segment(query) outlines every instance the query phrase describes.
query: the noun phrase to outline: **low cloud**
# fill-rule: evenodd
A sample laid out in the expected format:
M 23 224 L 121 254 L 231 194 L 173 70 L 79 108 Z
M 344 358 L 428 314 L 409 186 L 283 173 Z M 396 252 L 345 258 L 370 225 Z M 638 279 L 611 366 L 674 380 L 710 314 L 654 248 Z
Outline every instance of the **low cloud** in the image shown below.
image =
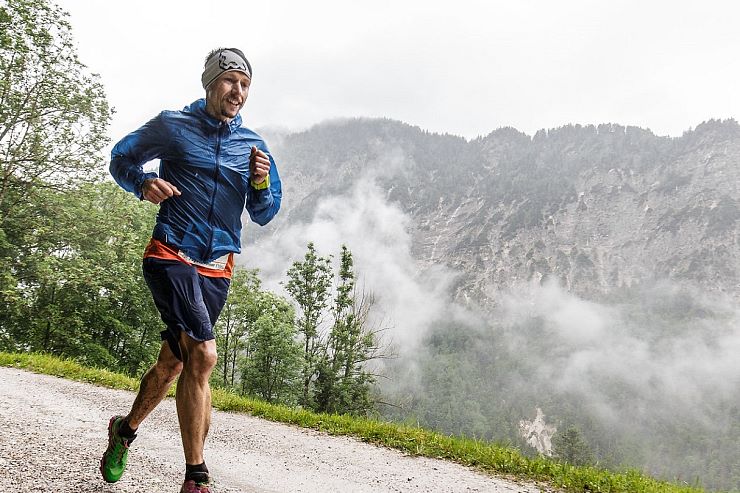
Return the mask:
M 662 417 L 669 422 L 677 415 L 711 426 L 712 416 L 720 405 L 737 399 L 740 390 L 740 311 L 730 298 L 717 294 L 708 294 L 690 286 L 661 283 L 639 289 L 627 300 L 609 305 L 580 299 L 552 281 L 542 285 L 534 284 L 522 286 L 502 294 L 503 301 L 498 310 L 500 336 L 506 338 L 510 352 L 521 354 L 534 369 L 541 387 L 578 396 L 581 404 L 612 425 L 636 426 L 635 419 Z
M 319 254 L 338 256 L 342 243 L 352 251 L 360 286 L 376 297 L 376 322 L 388 327 L 395 349 L 413 365 L 419 342 L 434 324 L 469 327 L 471 331 L 490 330 L 512 356 L 532 368 L 536 380 L 529 384 L 576 395 L 602 419 L 618 421 L 625 417 L 614 409 L 616 389 L 645 405 L 630 410 L 630 420 L 641 413 L 670 415 L 678 412 L 700 418 L 717 403 L 737 395 L 740 381 L 740 310 L 730 297 L 703 292 L 688 285 L 658 283 L 640 288 L 619 302 L 603 303 L 585 300 L 565 290 L 555 281 L 521 284 L 497 291 L 497 304 L 479 310 L 453 303 L 451 291 L 458 274 L 443 266 L 422 269 L 411 253 L 411 219 L 396 204 L 389 202 L 376 172 L 369 172 L 344 194 L 321 199 L 310 222 L 293 224 L 246 247 L 238 262 L 250 268 L 258 268 L 265 287 L 287 296 L 281 284 L 293 262 L 303 259 L 308 241 L 314 243 Z M 403 168 L 402 155 L 388 151 L 386 165 L 395 170 Z
M 399 357 L 387 366 L 389 378 L 380 381 L 384 393 L 406 406 L 425 401 L 424 392 L 431 392 L 424 413 L 444 430 L 446 415 L 441 411 L 435 415 L 434 408 L 479 409 L 487 413 L 508 412 L 514 428 L 518 420 L 531 418 L 537 406 L 554 419 L 575 412 L 595 429 L 607 430 L 633 454 L 640 448 L 643 462 L 634 465 L 666 474 L 683 470 L 686 450 L 666 450 L 662 443 L 687 431 L 718 444 L 732 457 L 732 444 L 722 443 L 727 412 L 740 397 L 740 310 L 735 299 L 718 293 L 708 293 L 690 284 L 654 283 L 631 289 L 606 302 L 590 301 L 571 294 L 554 280 L 494 288 L 496 304 L 478 309 L 453 302 L 452 290 L 460 274 L 444 266 L 423 267 L 412 257 L 412 219 L 387 198 L 387 187 L 377 173 L 368 172 L 343 194 L 326 197 L 318 202 L 311 220 L 292 224 L 245 247 L 237 262 L 251 268 L 259 268 L 264 287 L 289 297 L 281 285 L 292 263 L 303 259 L 308 242 L 313 242 L 320 255 L 333 255 L 336 263 L 342 243 L 352 251 L 360 286 L 376 297 L 375 324 L 390 328 L 386 335 Z M 428 372 L 444 372 L 428 334 L 450 332 L 442 347 L 446 364 L 456 364 L 467 371 L 464 387 L 456 388 L 458 403 L 444 402 L 448 394 L 426 387 L 437 382 Z M 479 424 L 477 430 L 458 429 L 460 422 L 449 427 L 451 431 L 476 434 L 501 417 L 473 413 L 469 418 Z M 384 167 L 396 173 L 404 168 L 403 155 L 388 150 Z
M 376 173 L 368 173 L 345 194 L 327 197 L 320 201 L 310 222 L 293 224 L 272 236 L 263 238 L 245 248 L 245 253 L 236 261 L 250 268 L 259 268 L 265 288 L 287 295 L 280 283 L 286 281 L 286 274 L 293 262 L 303 260 L 308 242 L 313 242 L 319 255 L 333 255 L 337 261 L 341 247 L 344 243 L 352 253 L 360 287 L 373 294 L 376 302 L 375 323 L 386 326 L 396 349 L 403 352 L 404 348 L 413 347 L 433 321 L 443 317 L 448 308 L 447 296 L 455 276 L 447 268 L 435 267 L 421 270 L 418 263 L 411 255 L 411 220 L 397 205 L 389 202 L 384 189 L 380 187 Z M 400 167 L 400 156 L 384 163 L 396 170 Z

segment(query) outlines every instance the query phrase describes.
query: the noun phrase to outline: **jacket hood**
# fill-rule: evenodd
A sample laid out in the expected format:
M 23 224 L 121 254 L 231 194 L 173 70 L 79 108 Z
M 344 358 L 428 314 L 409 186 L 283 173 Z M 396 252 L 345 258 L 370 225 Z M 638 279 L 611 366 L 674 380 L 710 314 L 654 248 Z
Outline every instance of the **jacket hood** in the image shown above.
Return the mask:
M 182 108 L 183 112 L 190 113 L 197 115 L 198 117 L 214 127 L 219 127 L 221 123 L 220 121 L 209 114 L 206 110 L 206 98 L 201 98 Z M 242 118 L 239 112 L 233 120 L 228 124 L 230 132 L 234 131 L 242 125 Z

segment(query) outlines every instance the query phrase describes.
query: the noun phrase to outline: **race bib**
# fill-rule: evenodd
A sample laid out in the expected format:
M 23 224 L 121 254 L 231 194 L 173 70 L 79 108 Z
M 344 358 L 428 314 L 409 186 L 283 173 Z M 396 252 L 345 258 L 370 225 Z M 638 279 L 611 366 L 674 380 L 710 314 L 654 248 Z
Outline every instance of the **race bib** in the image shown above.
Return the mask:
M 186 261 L 191 264 L 199 266 L 210 269 L 223 271 L 226 268 L 229 257 L 230 254 L 227 254 L 208 263 L 201 262 L 191 258 L 184 251 L 178 251 L 178 256 Z

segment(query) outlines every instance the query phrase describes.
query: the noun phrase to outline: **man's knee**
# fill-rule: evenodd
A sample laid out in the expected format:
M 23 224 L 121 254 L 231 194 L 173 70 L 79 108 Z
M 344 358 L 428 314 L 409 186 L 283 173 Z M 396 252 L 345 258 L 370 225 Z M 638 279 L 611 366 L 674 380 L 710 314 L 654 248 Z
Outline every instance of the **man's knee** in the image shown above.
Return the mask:
M 178 360 L 174 362 L 168 362 L 164 363 L 160 362 L 157 362 L 156 366 L 159 373 L 164 377 L 166 381 L 171 382 L 175 380 L 179 376 L 182 371 L 184 366 L 181 361 Z
M 177 358 L 171 350 L 165 341 L 157 361 L 154 367 L 157 372 L 168 382 L 172 382 L 179 376 L 183 369 L 183 362 Z
M 216 365 L 218 358 L 216 344 L 214 340 L 208 341 L 188 341 L 186 350 L 187 356 L 185 366 L 192 371 L 203 373 L 210 373 Z

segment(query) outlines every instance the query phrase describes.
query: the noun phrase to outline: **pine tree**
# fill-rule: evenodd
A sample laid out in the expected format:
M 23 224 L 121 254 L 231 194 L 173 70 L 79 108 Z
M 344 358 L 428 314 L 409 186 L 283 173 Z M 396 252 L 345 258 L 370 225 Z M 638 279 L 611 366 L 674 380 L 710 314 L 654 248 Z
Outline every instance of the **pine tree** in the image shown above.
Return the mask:
M 570 426 L 564 432 L 557 435 L 553 438 L 553 455 L 563 461 L 575 465 L 588 465 L 593 463 L 593 454 L 590 448 L 583 438 L 581 433 L 576 427 Z

